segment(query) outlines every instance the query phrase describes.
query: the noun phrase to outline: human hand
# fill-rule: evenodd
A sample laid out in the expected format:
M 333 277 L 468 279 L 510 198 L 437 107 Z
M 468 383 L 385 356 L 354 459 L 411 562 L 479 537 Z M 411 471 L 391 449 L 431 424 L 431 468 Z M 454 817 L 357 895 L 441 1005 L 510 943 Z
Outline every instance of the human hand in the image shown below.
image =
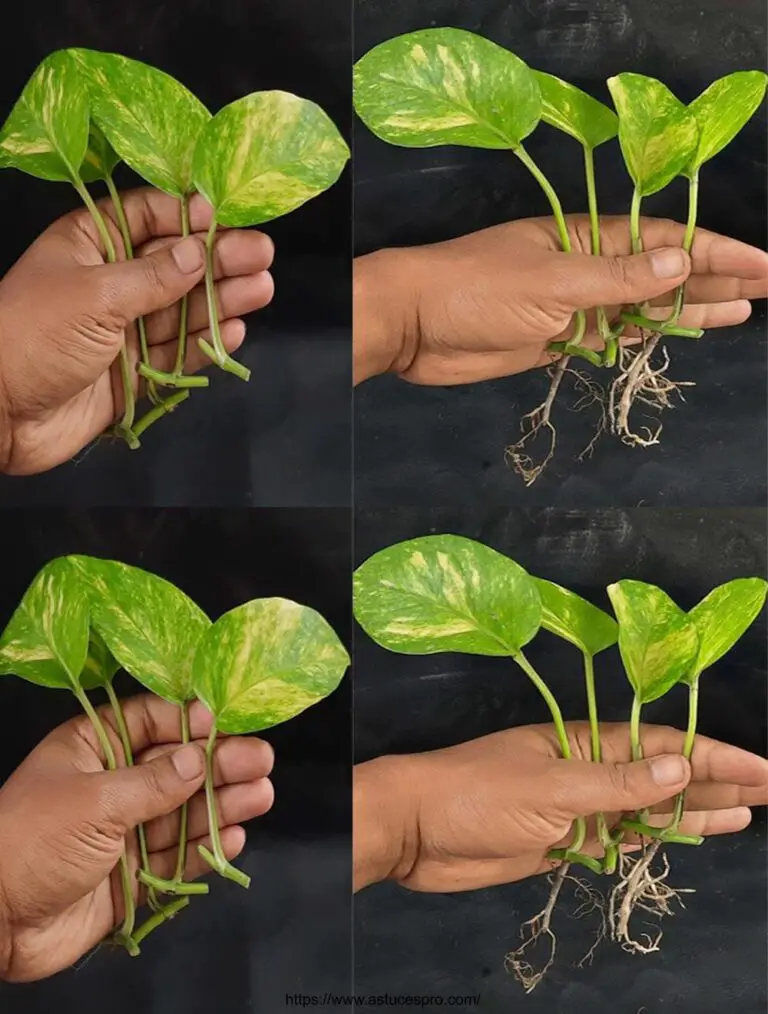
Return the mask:
M 687 279 L 686 306 L 679 325 L 691 328 L 712 328 L 740 324 L 750 316 L 749 300 L 768 296 L 768 253 L 699 228 L 690 259 L 681 248 L 685 226 L 668 220 L 642 219 L 642 232 L 647 253 L 631 257 L 629 223 L 626 217 L 601 218 L 603 257 L 591 256 L 589 217 L 569 216 L 568 222 L 574 253 L 561 252 L 554 218 L 519 220 L 439 244 L 400 250 L 386 250 L 358 259 L 355 268 L 356 309 L 355 350 L 357 382 L 387 371 L 415 384 L 451 385 L 492 379 L 551 364 L 550 343 L 571 337 L 574 311 L 604 306 L 612 321 L 624 305 L 649 301 L 661 320 L 671 313 L 674 289 Z M 594 313 L 588 313 L 588 329 L 583 346 L 601 349 Z M 627 327 L 624 341 L 637 340 L 638 331 Z
M 684 733 L 668 727 L 644 726 L 641 733 L 646 760 L 631 764 L 629 726 L 623 723 L 600 725 L 604 763 L 591 763 L 589 723 L 567 724 L 574 760 L 561 760 L 554 725 L 518 727 L 453 747 L 423 754 L 380 758 L 355 769 L 355 868 L 357 889 L 381 879 L 392 879 L 413 890 L 432 892 L 462 891 L 505 883 L 550 871 L 549 849 L 569 845 L 573 820 L 604 812 L 610 828 L 626 813 L 650 807 L 652 824 L 665 825 L 672 817 L 673 797 L 689 784 L 681 832 L 698 836 L 742 831 L 751 820 L 750 806 L 768 804 L 768 761 L 733 746 L 698 736 L 690 766 L 681 755 Z M 583 853 L 603 855 L 592 819 Z M 638 840 L 629 833 L 625 850 Z
M 139 695 L 124 702 L 124 713 L 138 766 L 105 773 L 101 750 L 89 720 L 83 716 L 66 722 L 46 737 L 0 789 L 0 980 L 31 981 L 47 977 L 67 967 L 106 937 L 123 918 L 122 890 L 116 867 L 126 848 L 137 900 L 145 899 L 135 874 L 140 862 L 134 827 L 145 823 L 152 873 L 171 879 L 176 865 L 180 821 L 175 811 L 189 798 L 186 881 L 211 871 L 197 851 L 197 844 L 210 845 L 205 797 L 200 790 L 204 780 L 204 743 L 213 719 L 198 702 L 190 706 L 191 744 L 182 748 L 178 741 L 179 709 L 151 695 Z M 274 755 L 268 743 L 256 738 L 223 738 L 215 749 L 215 777 L 223 849 L 229 861 L 237 857 L 246 842 L 240 823 L 268 812 L 274 799 L 269 777 Z M 123 756 L 110 708 L 100 711 L 120 762 Z
M 47 228 L 0 282 L 0 471 L 21 475 L 45 471 L 69 459 L 121 417 L 124 403 L 118 360 L 121 347 L 126 341 L 136 392 L 145 391 L 135 369 L 139 356 L 135 322 L 140 315 L 146 318 L 151 366 L 162 371 L 172 371 L 176 359 L 180 298 L 190 291 L 188 352 L 185 373 L 195 372 L 211 363 L 197 347 L 197 337 L 207 336 L 208 313 L 203 281 L 205 253 L 202 238 L 211 221 L 211 209 L 198 194 L 190 202 L 192 236 L 181 242 L 178 200 L 151 188 L 141 188 L 124 194 L 125 211 L 137 259 L 106 265 L 103 245 L 90 214 L 84 209 L 66 215 Z M 272 242 L 263 232 L 224 230 L 215 243 L 215 276 L 223 342 L 230 354 L 241 345 L 246 330 L 239 316 L 268 305 L 274 292 L 269 269 L 273 256 Z M 124 249 L 110 200 L 99 203 L 120 257 Z

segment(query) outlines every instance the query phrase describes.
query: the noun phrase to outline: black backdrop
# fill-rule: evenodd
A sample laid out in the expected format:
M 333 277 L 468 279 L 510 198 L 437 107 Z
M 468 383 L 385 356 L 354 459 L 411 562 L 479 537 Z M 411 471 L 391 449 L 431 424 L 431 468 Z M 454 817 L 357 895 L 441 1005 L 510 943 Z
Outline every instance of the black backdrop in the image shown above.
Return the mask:
M 503 955 L 515 945 L 520 923 L 542 909 L 548 888 L 543 877 L 503 887 L 451 895 L 416 894 L 386 883 L 356 895 L 356 992 L 447 996 L 482 994 L 479 1011 L 492 1014 L 523 1010 L 528 1014 L 659 1014 L 717 1014 L 729 1008 L 744 1014 L 759 1014 L 766 1005 L 766 852 L 764 811 L 757 811 L 752 828 L 740 835 L 709 840 L 699 849 L 681 847 L 670 853 L 673 886 L 695 887 L 685 911 L 666 921 L 662 953 L 644 958 L 627 955 L 614 944 L 603 944 L 590 969 L 573 968 L 589 946 L 588 930 L 566 914 L 576 908 L 571 897 L 556 923 L 559 959 L 545 982 L 529 997 L 503 969 Z M 764 510 L 658 511 L 652 509 L 583 511 L 495 509 L 467 515 L 454 509 L 411 509 L 395 512 L 383 509 L 359 512 L 356 524 L 356 563 L 396 541 L 432 533 L 455 533 L 475 538 L 513 556 L 537 575 L 556 580 L 609 609 L 605 585 L 624 576 L 658 583 L 688 609 L 716 584 L 740 576 L 764 575 L 766 567 Z M 550 720 L 544 703 L 533 686 L 500 659 L 452 655 L 413 657 L 390 654 L 356 630 L 355 737 L 358 761 L 385 753 L 434 749 L 516 725 Z M 766 628 L 764 615 L 730 654 L 703 677 L 699 732 L 765 755 L 766 742 Z M 580 663 L 571 646 L 543 634 L 526 650 L 557 696 L 566 718 L 586 717 Z M 631 696 L 615 648 L 596 664 L 600 715 L 606 721 L 628 720 Z M 644 709 L 644 721 L 686 727 L 686 694 L 680 689 Z
M 132 960 L 124 952 L 100 949 L 77 971 L 68 971 L 38 984 L 0 987 L 0 1004 L 6 1014 L 40 1014 L 44 1011 L 89 1014 L 109 1010 L 119 1014 L 196 1014 L 256 1012 L 270 1013 L 285 1009 L 285 993 L 349 993 L 351 986 L 350 770 L 351 766 L 350 677 L 331 697 L 284 726 L 263 734 L 276 748 L 274 810 L 248 825 L 248 844 L 238 863 L 253 876 L 250 892 L 216 878 L 208 895 L 147 941 L 139 958 Z M 56 555 L 77 552 L 115 558 L 150 569 L 179 585 L 213 618 L 251 598 L 276 595 L 293 598 L 320 610 L 347 644 L 350 632 L 350 526 L 348 510 L 294 510 L 272 511 L 97 510 L 59 513 L 6 511 L 0 535 L 4 571 L 0 592 L 0 628 L 4 626 L 38 568 Z M 0 749 L 0 784 L 49 730 L 79 712 L 75 698 L 9 678 L 0 680 L 0 715 L 4 715 Z M 125 676 L 117 685 L 122 695 L 136 692 L 137 686 Z
M 558 454 L 547 473 L 528 491 L 503 462 L 503 449 L 518 438 L 520 417 L 541 402 L 546 391 L 545 371 L 458 388 L 416 388 L 390 377 L 375 379 L 359 387 L 356 396 L 356 502 L 369 506 L 442 503 L 484 504 L 489 501 L 529 505 L 758 505 L 764 501 L 766 472 L 765 307 L 760 303 L 748 325 L 709 334 L 703 342 L 673 343 L 671 377 L 697 383 L 686 394 L 687 404 L 668 414 L 661 448 L 630 449 L 604 437 L 591 460 L 580 465 L 575 459 L 591 438 L 595 419 L 560 408 Z M 766 66 L 766 6 L 761 0 L 687 2 L 683 0 L 471 0 L 358 0 L 355 37 L 356 57 L 390 36 L 422 28 L 447 25 L 472 30 L 514 50 L 534 66 L 561 76 L 610 103 L 605 78 L 627 69 L 661 78 L 686 102 L 723 73 Z M 507 220 L 550 212 L 535 180 L 509 154 L 458 148 L 405 150 L 377 141 L 358 120 L 355 129 L 355 239 L 358 255 L 388 245 L 409 245 L 442 240 Z M 766 203 L 765 116 L 759 113 L 735 142 L 702 171 L 700 225 L 763 247 L 765 242 Z M 556 188 L 567 212 L 587 210 L 578 145 L 544 125 L 525 143 Z M 615 142 L 596 152 L 600 211 L 615 214 L 628 212 L 632 188 Z M 645 214 L 684 219 L 687 212 L 685 184 L 681 180 L 643 203 Z M 577 399 L 567 390 L 563 406 Z
M 290 216 L 264 227 L 276 242 L 276 299 L 270 308 L 249 318 L 246 345 L 238 355 L 253 371 L 250 384 L 213 370 L 209 390 L 198 392 L 172 417 L 148 433 L 139 453 L 105 441 L 76 464 L 70 464 L 41 477 L 0 481 L 0 498 L 4 503 L 34 504 L 332 506 L 349 503 L 351 440 L 349 430 L 351 175 L 349 169 L 333 189 Z M 292 91 L 320 103 L 348 138 L 351 118 L 351 31 L 349 3 L 344 0 L 283 0 L 278 4 L 205 0 L 168 3 L 139 0 L 121 4 L 87 0 L 38 0 L 14 10 L 13 44 L 6 45 L 0 72 L 0 119 L 4 119 L 37 63 L 54 49 L 76 45 L 115 51 L 149 62 L 181 79 L 213 111 L 251 91 L 276 88 Z M 0 176 L 4 212 L 0 272 L 4 272 L 53 219 L 79 205 L 77 196 L 68 185 L 46 183 L 9 170 Z M 141 183 L 125 170 L 118 180 L 123 187 Z

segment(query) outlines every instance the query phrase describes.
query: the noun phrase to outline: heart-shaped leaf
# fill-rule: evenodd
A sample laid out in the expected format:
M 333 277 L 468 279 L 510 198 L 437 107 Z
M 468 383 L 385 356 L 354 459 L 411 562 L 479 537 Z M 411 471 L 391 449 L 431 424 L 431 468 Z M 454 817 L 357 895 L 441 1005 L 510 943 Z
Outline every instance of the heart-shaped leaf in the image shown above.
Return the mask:
M 193 699 L 195 695 L 192 685 L 192 663 L 199 640 L 212 623 L 192 600 L 171 583 L 149 572 L 119 562 L 76 556 L 70 558 L 88 591 L 93 625 L 119 664 L 146 688 L 167 700 L 177 704 Z
M 328 189 L 338 180 L 350 155 L 349 148 L 331 119 L 317 104 L 282 91 L 252 93 L 224 107 L 205 127 L 194 153 L 193 176 L 195 185 L 214 208 L 217 222 L 225 226 L 236 227 L 261 224 L 287 214 Z
M 80 680 L 83 689 L 90 690 L 103 687 L 111 683 L 120 666 L 101 637 L 95 630 L 91 629 L 89 643 L 87 659 Z
M 86 183 L 92 183 L 106 180 L 113 172 L 120 159 L 99 128 L 92 121 L 89 131 L 88 147 L 80 172 L 81 179 Z
M 696 626 L 665 592 L 656 586 L 633 580 L 624 580 L 608 587 L 608 593 L 619 622 L 618 642 L 626 673 L 639 701 L 644 704 L 660 698 L 686 675 L 695 661 L 698 652 L 699 642 Z
M 4 167 L 13 167 L 39 178 L 55 181 L 74 181 L 85 156 L 88 142 L 89 116 L 88 96 L 75 63 L 67 51 L 57 51 L 45 59 L 33 73 L 0 132 L 0 150 Z
M 349 655 L 336 634 L 324 618 L 312 609 L 282 598 L 273 598 L 253 601 L 230 611 L 218 619 L 202 638 L 194 660 L 193 679 L 196 693 L 215 717 L 217 729 L 230 734 L 257 732 L 289 720 L 326 697 L 338 686 L 349 664 Z
M 72 49 L 72 54 L 87 84 L 93 118 L 120 158 L 149 183 L 174 196 L 181 197 L 192 191 L 192 159 L 196 143 L 211 114 L 187 88 L 170 75 L 146 64 L 120 55 L 85 49 Z
M 542 605 L 542 627 L 572 643 L 584 653 L 593 656 L 610 647 L 617 642 L 619 629 L 615 620 L 605 612 L 575 593 L 547 580 L 536 579 Z
M 714 157 L 732 141 L 750 119 L 762 102 L 765 94 L 768 77 L 763 71 L 736 71 L 714 82 L 687 107 L 697 121 L 699 132 L 698 144 L 687 171 L 691 175 L 698 171 L 702 164 Z
M 532 70 L 514 54 L 489 40 L 470 32 L 452 28 L 437 28 L 418 31 L 394 38 L 377 46 L 360 59 L 354 68 L 354 102 L 357 113 L 372 132 L 384 141 L 405 147 L 429 147 L 441 145 L 458 145 L 491 149 L 514 149 L 534 130 L 541 116 L 541 94 Z
M 739 640 L 761 612 L 765 603 L 768 583 L 760 578 L 745 578 L 733 580 L 716 588 L 692 609 L 688 615 L 695 625 L 699 635 L 699 647 L 698 654 L 689 676 L 690 680 L 695 680 L 701 672 L 720 660 Z
M 638 192 L 643 196 L 648 196 L 662 189 L 685 169 L 698 145 L 698 128 L 696 119 L 665 85 L 656 79 L 633 73 L 622 73 L 607 81 L 619 118 L 619 140 L 626 165 Z
M 45 566 L 36 576 L 13 615 L 0 640 L 0 673 L 13 673 L 30 682 L 53 688 L 76 689 L 81 685 L 80 678 L 87 658 L 89 639 L 88 598 L 76 572 L 70 565 L 68 558 L 58 558 Z
M 409 540 L 380 551 L 361 565 L 354 575 L 354 609 L 357 620 L 372 639 L 389 650 L 407 654 L 427 654 L 451 652 L 498 656 L 515 655 L 537 634 L 541 623 L 542 607 L 535 581 L 525 570 L 509 558 L 478 542 L 455 535 L 436 535 Z
M 542 103 L 541 120 L 570 135 L 586 147 L 595 148 L 616 136 L 619 129 L 619 121 L 613 110 L 579 88 L 548 73 L 533 71 L 540 88 Z

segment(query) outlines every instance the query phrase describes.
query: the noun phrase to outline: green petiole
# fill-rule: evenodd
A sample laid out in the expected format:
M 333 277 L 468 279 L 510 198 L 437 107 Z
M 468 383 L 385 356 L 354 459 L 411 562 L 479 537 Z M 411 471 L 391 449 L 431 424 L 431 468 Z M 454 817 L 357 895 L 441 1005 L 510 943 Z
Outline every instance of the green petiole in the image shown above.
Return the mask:
M 212 851 L 202 845 L 198 845 L 198 851 L 202 858 L 221 876 L 234 882 L 247 889 L 250 885 L 250 877 L 229 863 L 224 854 L 220 836 L 213 773 L 213 757 L 216 744 L 217 731 L 214 723 L 209 736 L 206 748 L 206 775 L 205 786 L 209 828 L 213 849 Z
M 585 167 L 585 174 L 590 222 L 591 238 L 591 249 L 593 256 L 601 256 L 602 249 L 594 161 L 594 149 L 585 143 L 583 147 Z M 600 306 L 595 309 L 598 332 L 604 344 L 604 349 L 599 365 L 610 367 L 615 365 L 618 353 L 618 343 L 623 327 L 614 330 L 611 326 L 604 308 Z
M 206 240 L 206 273 L 205 280 L 212 344 L 202 338 L 197 339 L 199 347 L 208 358 L 223 370 L 232 373 L 247 382 L 250 378 L 250 371 L 227 354 L 221 338 L 218 309 L 216 299 L 213 263 L 213 251 L 217 225 L 215 217 L 213 216 Z
M 695 237 L 698 209 L 699 181 L 699 175 L 697 170 L 689 179 L 689 202 L 687 223 L 683 243 L 683 249 L 690 255 Z M 685 283 L 677 288 L 672 314 L 664 323 L 665 328 L 676 327 L 683 310 L 685 295 Z
M 593 657 L 587 652 L 583 652 L 584 673 L 590 729 L 591 749 L 592 762 L 601 763 L 602 755 L 595 685 Z M 605 853 L 601 868 L 601 872 L 608 874 L 614 874 L 618 861 L 618 845 L 611 834 L 603 813 L 597 813 L 595 817 L 599 841 L 603 848 Z

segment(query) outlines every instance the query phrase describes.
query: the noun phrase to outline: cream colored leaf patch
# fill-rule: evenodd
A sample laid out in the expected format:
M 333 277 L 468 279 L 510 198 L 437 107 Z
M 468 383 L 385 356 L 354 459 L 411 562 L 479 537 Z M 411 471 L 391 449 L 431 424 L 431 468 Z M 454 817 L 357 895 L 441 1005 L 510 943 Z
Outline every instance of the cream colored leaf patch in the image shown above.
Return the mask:
M 738 71 L 717 80 L 692 102 L 688 108 L 697 121 L 699 132 L 698 143 L 688 171 L 696 172 L 702 164 L 715 156 L 731 142 L 756 112 L 764 98 L 768 76 L 762 71 Z
M 374 134 L 389 143 L 409 147 L 430 147 L 440 145 L 457 145 L 493 149 L 514 149 L 537 126 L 541 113 L 541 98 L 538 85 L 530 68 L 514 54 L 491 41 L 468 31 L 451 28 L 438 28 L 414 32 L 391 39 L 374 48 L 359 60 L 354 69 L 354 104 L 358 115 Z
M 227 613 L 216 621 L 202 639 L 194 659 L 193 680 L 197 695 L 214 715 L 219 731 L 234 734 L 260 731 L 289 720 L 326 697 L 337 688 L 349 664 L 348 653 L 327 621 L 316 611 L 286 599 L 273 598 L 252 601 Z
M 616 114 L 604 104 L 577 87 L 550 74 L 534 70 L 535 77 L 541 91 L 542 103 L 542 120 L 552 126 L 572 136 L 586 147 L 594 148 L 610 140 L 618 134 L 619 124 Z
M 261 224 L 287 214 L 330 188 L 339 178 L 349 158 L 349 148 L 331 119 L 319 106 L 312 102 L 282 91 L 254 93 L 232 103 L 217 113 L 202 133 L 194 155 L 193 172 L 195 185 L 214 208 L 218 223 L 231 227 Z

